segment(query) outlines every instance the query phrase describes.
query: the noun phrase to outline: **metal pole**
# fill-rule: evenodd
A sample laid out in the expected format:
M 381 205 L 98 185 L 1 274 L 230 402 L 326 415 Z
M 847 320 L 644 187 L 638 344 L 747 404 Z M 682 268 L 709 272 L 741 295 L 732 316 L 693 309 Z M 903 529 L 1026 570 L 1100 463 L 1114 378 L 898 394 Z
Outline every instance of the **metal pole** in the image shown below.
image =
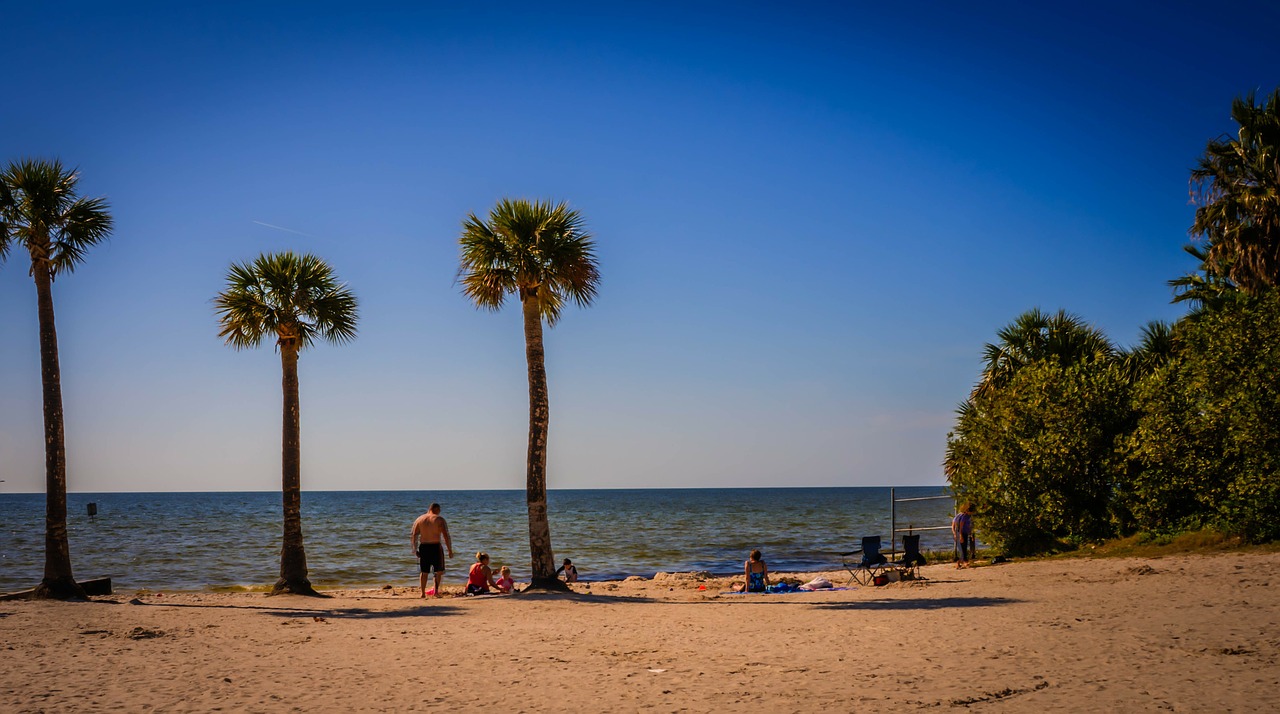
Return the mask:
M 896 535 L 897 531 L 896 526 L 896 488 L 891 487 L 891 551 L 892 559 L 896 560 Z

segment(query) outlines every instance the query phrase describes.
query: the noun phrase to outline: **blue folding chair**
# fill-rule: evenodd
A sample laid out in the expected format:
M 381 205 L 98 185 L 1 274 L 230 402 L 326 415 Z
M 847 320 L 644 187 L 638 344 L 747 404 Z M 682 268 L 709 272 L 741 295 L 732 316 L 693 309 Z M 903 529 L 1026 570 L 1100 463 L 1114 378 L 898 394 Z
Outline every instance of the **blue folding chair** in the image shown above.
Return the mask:
M 891 565 L 898 569 L 903 579 L 915 579 L 919 577 L 919 567 L 927 562 L 920 550 L 920 535 L 914 534 L 912 535 L 904 535 L 902 539 L 903 555 L 900 560 L 894 561 Z
M 844 565 L 851 575 L 850 581 L 866 586 L 874 583 L 877 576 L 883 575 L 888 566 L 888 559 L 880 552 L 881 546 L 881 536 L 865 536 L 861 540 L 861 548 L 845 553 L 841 553 Z

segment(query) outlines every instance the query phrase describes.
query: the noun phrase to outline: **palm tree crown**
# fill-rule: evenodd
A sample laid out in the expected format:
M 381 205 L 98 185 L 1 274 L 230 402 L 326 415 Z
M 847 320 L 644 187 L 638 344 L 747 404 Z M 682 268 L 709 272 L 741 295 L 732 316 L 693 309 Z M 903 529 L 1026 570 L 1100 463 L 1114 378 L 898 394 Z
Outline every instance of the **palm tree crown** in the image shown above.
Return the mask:
M 50 277 L 73 270 L 83 259 L 87 249 L 105 239 L 111 233 L 112 221 L 105 198 L 80 198 L 76 192 L 79 176 L 77 171 L 64 169 L 59 160 L 51 161 L 24 159 L 10 163 L 0 177 L 0 262 L 16 246 L 25 247 L 31 255 L 33 275 L 38 266 L 48 270 Z
M 251 263 L 233 264 L 228 272 L 226 290 L 214 299 L 221 326 L 219 336 L 238 350 L 257 346 L 269 335 L 275 336 L 277 346 L 300 350 L 309 347 L 318 337 L 336 343 L 348 342 L 356 337 L 357 300 L 345 284 L 339 283 L 331 267 L 315 255 L 285 252 L 261 255 Z
M 1139 343 L 1135 348 L 1123 350 L 1117 355 L 1130 381 L 1136 382 L 1169 361 L 1176 353 L 1177 345 L 1172 324 L 1162 321 L 1156 320 L 1150 322 L 1141 329 Z
M 1115 355 L 1115 348 L 1101 331 L 1089 325 L 1078 317 L 1061 310 L 1052 315 L 1035 308 L 1017 317 L 1015 321 L 998 332 L 999 342 L 987 344 L 984 349 L 984 366 L 980 381 L 974 391 L 974 396 L 980 396 L 1007 383 L 1018 370 L 1031 363 L 1046 359 L 1057 359 L 1063 366 L 1091 360 L 1108 359 Z
M 486 222 L 471 212 L 463 222 L 459 276 L 465 294 L 479 306 L 495 310 L 501 308 L 508 294 L 517 294 L 522 302 L 533 298 L 542 317 L 550 324 L 556 323 L 565 300 L 572 300 L 581 307 L 589 306 L 597 293 L 599 278 L 592 237 L 585 231 L 583 220 L 578 211 L 568 208 L 567 204 L 504 198 L 491 211 Z
M 1225 276 L 1248 293 L 1280 285 L 1280 88 L 1259 104 L 1252 93 L 1233 102 L 1232 117 L 1240 126 L 1236 139 L 1225 137 L 1210 142 L 1192 175 L 1192 198 L 1198 206 L 1191 230 L 1192 236 L 1207 242 L 1207 266 L 1225 270 Z

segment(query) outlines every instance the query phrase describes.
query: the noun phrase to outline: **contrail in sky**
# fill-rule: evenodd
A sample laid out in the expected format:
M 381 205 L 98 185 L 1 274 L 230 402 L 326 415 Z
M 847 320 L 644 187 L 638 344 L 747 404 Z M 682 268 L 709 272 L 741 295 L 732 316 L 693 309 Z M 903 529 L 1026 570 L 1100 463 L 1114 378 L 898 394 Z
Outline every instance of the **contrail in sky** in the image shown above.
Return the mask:
M 299 235 L 307 237 L 316 238 L 316 236 L 303 232 L 284 227 L 278 226 L 255 220 L 253 220 L 252 223 L 265 227 L 285 232 Z

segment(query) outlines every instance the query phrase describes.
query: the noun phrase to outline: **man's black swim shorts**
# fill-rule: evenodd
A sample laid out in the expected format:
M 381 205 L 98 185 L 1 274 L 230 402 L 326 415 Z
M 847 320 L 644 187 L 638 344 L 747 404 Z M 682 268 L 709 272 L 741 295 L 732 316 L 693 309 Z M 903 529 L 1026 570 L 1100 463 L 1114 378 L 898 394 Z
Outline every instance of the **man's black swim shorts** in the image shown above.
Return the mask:
M 420 571 L 423 573 L 431 573 L 433 568 L 436 572 L 444 572 L 444 552 L 442 546 L 438 543 L 420 543 L 418 547 L 418 553 L 420 561 Z

